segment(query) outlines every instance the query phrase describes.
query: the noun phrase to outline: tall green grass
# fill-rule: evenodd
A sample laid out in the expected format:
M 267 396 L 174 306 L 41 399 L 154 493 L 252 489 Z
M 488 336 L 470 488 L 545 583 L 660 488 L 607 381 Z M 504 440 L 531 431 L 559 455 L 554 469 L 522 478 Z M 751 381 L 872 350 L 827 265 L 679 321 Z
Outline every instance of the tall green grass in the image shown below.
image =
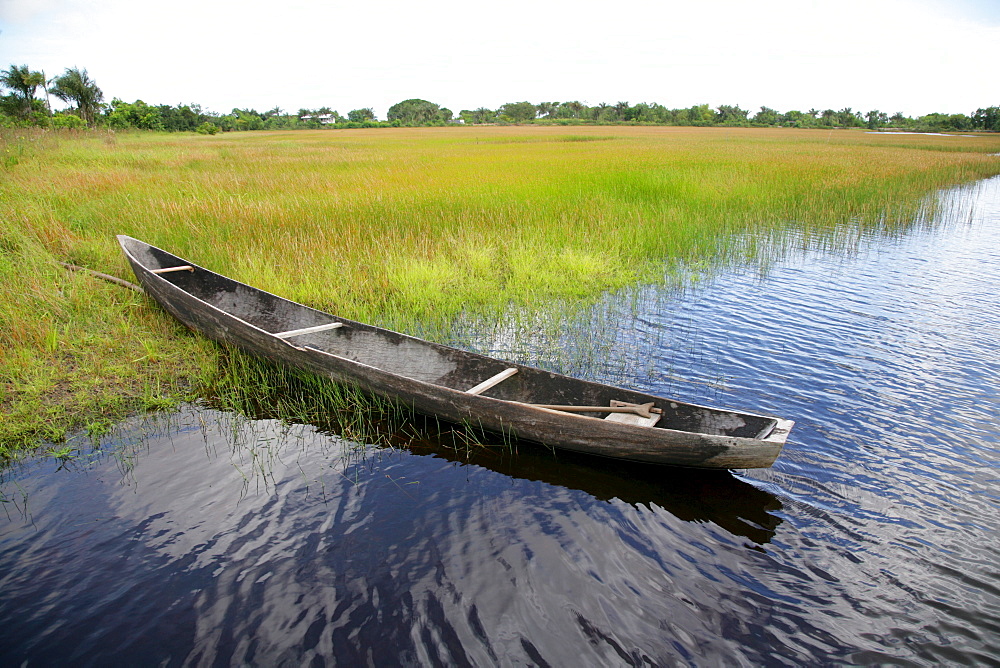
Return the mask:
M 935 189 L 1000 173 L 1000 137 L 885 136 L 856 132 L 675 128 L 554 128 L 523 128 L 449 128 L 261 133 L 216 136 L 96 133 L 5 137 L 0 145 L 20 147 L 0 169 L 3 222 L 0 238 L 0 440 L 6 446 L 58 439 L 68 428 L 100 424 L 130 410 L 208 394 L 229 372 L 220 349 L 188 333 L 142 296 L 57 267 L 55 259 L 130 278 L 113 236 L 127 233 L 232 277 L 323 310 L 436 338 L 445 337 L 455 315 L 498 319 L 512 304 L 528 311 L 589 302 L 603 291 L 664 278 L 672 269 L 704 262 L 765 262 L 791 243 L 826 244 L 860 229 L 894 233 L 914 223 L 927 195 Z M 246 371 L 242 385 L 262 387 L 263 380 Z

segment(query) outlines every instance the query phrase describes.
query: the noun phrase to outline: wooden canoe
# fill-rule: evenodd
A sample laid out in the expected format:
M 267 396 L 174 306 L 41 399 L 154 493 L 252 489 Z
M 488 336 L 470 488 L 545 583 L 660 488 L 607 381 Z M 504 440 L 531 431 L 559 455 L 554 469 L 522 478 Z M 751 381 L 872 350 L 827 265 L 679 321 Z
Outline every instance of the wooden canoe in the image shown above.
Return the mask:
M 661 464 L 709 468 L 757 468 L 770 466 L 778 456 L 794 422 L 779 418 L 702 406 L 582 380 L 457 349 L 325 313 L 232 280 L 135 239 L 119 235 L 118 240 L 141 285 L 164 309 L 190 328 L 221 342 L 402 402 L 419 412 L 550 446 L 596 455 Z

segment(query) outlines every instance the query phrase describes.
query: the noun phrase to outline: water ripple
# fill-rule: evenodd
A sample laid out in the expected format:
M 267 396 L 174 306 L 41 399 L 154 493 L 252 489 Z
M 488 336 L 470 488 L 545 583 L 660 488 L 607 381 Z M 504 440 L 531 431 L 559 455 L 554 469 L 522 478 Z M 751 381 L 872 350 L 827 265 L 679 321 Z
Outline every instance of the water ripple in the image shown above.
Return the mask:
M 247 420 L 192 406 L 171 417 L 137 420 L 103 442 L 103 455 L 64 465 L 42 459 L 6 473 L 0 485 L 7 513 L 0 517 L 0 664 L 183 665 L 678 665 L 1000 665 L 1000 477 L 997 466 L 1000 437 L 1000 178 L 945 194 L 944 217 L 899 239 L 873 236 L 850 258 L 812 251 L 774 265 L 767 275 L 733 270 L 679 294 L 652 287 L 608 298 L 594 313 L 564 327 L 558 356 L 544 333 L 533 339 L 509 329 L 483 331 L 477 346 L 507 357 L 696 401 L 772 412 L 798 421 L 784 453 L 772 469 L 737 473 L 684 471 L 595 460 L 523 446 L 457 451 L 419 433 L 401 449 L 369 449 L 306 426 Z

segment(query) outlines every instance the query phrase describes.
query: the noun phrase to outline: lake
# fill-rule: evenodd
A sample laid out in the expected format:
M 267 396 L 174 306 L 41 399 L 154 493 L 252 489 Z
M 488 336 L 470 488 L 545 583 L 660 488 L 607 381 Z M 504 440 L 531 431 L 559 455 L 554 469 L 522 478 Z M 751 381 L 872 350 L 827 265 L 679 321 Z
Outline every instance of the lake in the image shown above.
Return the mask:
M 592 310 L 559 326 L 469 326 L 463 344 L 496 356 L 689 401 L 777 414 L 797 422 L 781 456 L 771 470 L 716 472 L 633 465 L 556 452 L 525 443 L 482 448 L 415 418 L 382 427 L 388 447 L 358 443 L 315 427 L 249 419 L 201 406 L 132 419 L 71 460 L 37 457 L 1 474 L 0 495 L 0 663 L 7 665 L 648 665 L 956 664 L 1000 665 L 1000 203 L 1000 178 L 941 193 L 937 212 L 904 233 L 861 234 L 849 251 L 802 248 L 762 270 L 732 267 L 680 289 L 647 287 L 609 296 Z

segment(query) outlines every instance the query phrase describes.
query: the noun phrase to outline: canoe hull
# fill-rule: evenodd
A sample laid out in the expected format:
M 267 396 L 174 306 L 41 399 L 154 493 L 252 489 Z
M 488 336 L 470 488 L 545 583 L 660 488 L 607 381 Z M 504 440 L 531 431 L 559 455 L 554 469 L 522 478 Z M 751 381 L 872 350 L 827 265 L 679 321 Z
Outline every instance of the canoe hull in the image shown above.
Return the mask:
M 370 347 L 374 342 L 407 360 L 406 375 L 349 357 L 348 353 L 340 354 L 309 344 L 310 336 L 289 343 L 270 332 L 279 322 L 282 329 L 293 330 L 335 318 L 330 315 L 252 288 L 191 264 L 193 271 L 157 275 L 153 270 L 189 262 L 128 237 L 118 237 L 126 256 L 144 290 L 169 313 L 193 330 L 219 342 L 236 346 L 253 354 L 399 401 L 419 412 L 517 438 L 589 454 L 661 464 L 709 468 L 754 468 L 770 466 L 779 454 L 793 423 L 779 418 L 699 406 L 571 378 L 454 349 L 342 318 L 344 335 Z M 426 380 L 430 378 L 455 378 L 458 372 L 439 367 L 446 363 L 473 370 L 499 364 L 519 369 L 511 381 L 505 381 L 494 394 L 515 397 L 519 387 L 530 381 L 533 391 L 555 400 L 530 403 L 567 403 L 582 399 L 607 403 L 607 397 L 638 404 L 651 401 L 677 409 L 678 427 L 697 425 L 697 430 L 639 427 L 582 415 L 538 408 L 516 400 L 474 394 Z M 255 298 L 267 313 L 235 315 L 226 307 L 239 308 L 241 300 Z M 725 431 L 732 423 L 748 423 L 744 434 L 708 433 Z M 191 293 L 195 280 L 205 300 Z

